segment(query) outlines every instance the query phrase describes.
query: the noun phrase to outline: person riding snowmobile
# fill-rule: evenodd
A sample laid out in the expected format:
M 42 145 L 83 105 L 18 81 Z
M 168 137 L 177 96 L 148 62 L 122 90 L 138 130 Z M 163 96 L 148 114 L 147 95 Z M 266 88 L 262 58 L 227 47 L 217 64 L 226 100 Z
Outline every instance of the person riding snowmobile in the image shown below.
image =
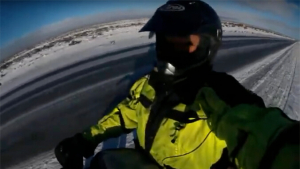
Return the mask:
M 137 133 L 137 147 L 143 156 L 149 158 L 160 168 L 188 169 L 233 168 L 253 169 L 260 168 L 299 168 L 299 128 L 299 123 L 290 119 L 278 108 L 267 108 L 261 98 L 245 88 L 233 77 L 225 73 L 212 71 L 212 63 L 222 40 L 222 29 L 221 22 L 216 12 L 206 3 L 199 0 L 178 1 L 172 0 L 158 8 L 153 16 L 140 31 L 149 31 L 151 36 L 155 35 L 156 43 L 157 60 L 154 70 L 134 83 L 130 90 L 128 97 L 120 103 L 97 123 L 86 130 L 62 141 L 55 147 L 55 155 L 61 165 L 66 169 L 75 169 L 83 167 L 82 158 L 92 156 L 98 144 L 110 138 L 119 136 L 124 133 L 128 133 L 136 129 Z M 91 168 L 101 168 L 101 165 L 93 162 Z M 135 163 L 139 163 L 138 159 Z

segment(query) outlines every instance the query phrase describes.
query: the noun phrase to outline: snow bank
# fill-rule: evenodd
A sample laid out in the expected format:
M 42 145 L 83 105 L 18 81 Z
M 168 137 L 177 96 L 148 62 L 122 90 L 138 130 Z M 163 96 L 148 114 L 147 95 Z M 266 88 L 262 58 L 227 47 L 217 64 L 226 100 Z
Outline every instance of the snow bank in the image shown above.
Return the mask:
M 277 34 L 271 31 L 266 30 L 258 28 L 244 24 L 231 22 L 223 22 L 222 25 L 223 30 L 224 34 L 222 35 L 227 36 L 255 36 L 264 37 L 277 38 L 281 38 L 291 40 L 296 40 L 289 37 Z

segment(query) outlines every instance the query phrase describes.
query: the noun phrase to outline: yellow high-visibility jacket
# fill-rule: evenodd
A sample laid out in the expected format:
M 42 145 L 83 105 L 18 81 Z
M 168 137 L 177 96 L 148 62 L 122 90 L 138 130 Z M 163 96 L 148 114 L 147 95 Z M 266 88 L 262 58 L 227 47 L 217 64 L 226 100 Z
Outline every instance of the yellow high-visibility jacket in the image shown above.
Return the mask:
M 218 139 L 208 126 L 207 116 L 202 109 L 195 112 L 197 116 L 193 116 L 198 120 L 188 123 L 182 123 L 170 118 L 164 118 L 157 131 L 154 135 L 149 137 L 148 139 L 153 139 L 153 143 L 151 146 L 150 153 L 160 166 L 170 166 L 177 169 L 208 169 L 219 160 L 226 145 L 225 141 Z M 139 143 L 142 148 L 146 149 L 145 138 L 145 132 L 151 107 L 149 103 L 153 102 L 155 95 L 155 89 L 149 84 L 147 76 L 137 80 L 131 88 L 129 97 L 128 97 L 116 106 L 110 113 L 105 116 L 95 125 L 83 132 L 83 136 L 94 143 L 97 144 L 109 138 L 116 137 L 131 130 L 136 129 Z M 173 111 L 185 113 L 190 112 L 195 109 L 189 105 L 181 104 L 181 103 L 173 107 Z M 243 87 L 231 76 L 228 78 L 237 83 L 238 83 L 238 87 Z M 229 75 L 220 74 L 220 76 L 230 76 Z M 237 93 L 239 89 L 236 86 Z M 235 97 L 233 93 L 231 97 Z
M 184 128 L 180 130 L 176 130 L 177 121 L 170 119 L 165 119 L 157 132 L 151 148 L 150 153 L 155 160 L 162 166 L 167 165 L 174 168 L 187 169 L 195 168 L 200 169 L 206 169 L 210 168 L 212 164 L 216 163 L 220 158 L 223 150 L 226 146 L 225 142 L 218 139 L 211 131 L 207 124 L 205 112 L 199 110 L 197 113 L 201 119 L 189 124 L 185 124 Z M 155 92 L 151 86 L 147 84 L 147 78 L 145 77 L 136 82 L 131 89 L 131 98 L 126 99 L 115 108 L 112 112 L 105 116 L 94 126 L 84 133 L 84 136 L 95 142 L 103 141 L 103 138 L 98 138 L 97 135 L 100 137 L 105 133 L 105 137 L 109 137 L 107 133 L 107 129 L 112 129 L 108 132 L 116 134 L 115 136 L 120 135 L 112 128 L 121 126 L 127 129 L 137 129 L 137 135 L 140 146 L 145 148 L 145 131 L 150 109 L 144 106 L 139 99 L 142 95 L 152 101 L 154 100 Z M 173 109 L 184 112 L 186 105 L 180 104 Z

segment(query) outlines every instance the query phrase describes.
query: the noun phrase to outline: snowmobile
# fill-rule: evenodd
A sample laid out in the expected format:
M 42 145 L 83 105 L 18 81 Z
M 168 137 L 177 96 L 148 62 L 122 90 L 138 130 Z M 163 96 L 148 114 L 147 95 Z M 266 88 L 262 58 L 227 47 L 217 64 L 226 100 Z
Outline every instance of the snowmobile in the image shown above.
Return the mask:
M 145 152 L 143 148 L 140 145 L 136 137 L 135 139 L 133 139 L 134 144 L 134 148 L 128 148 L 122 147 L 103 150 L 99 152 L 85 161 L 84 169 L 163 169 L 149 154 Z M 170 167 L 166 169 L 172 169 Z
M 116 148 L 104 150 L 99 152 L 95 155 L 85 160 L 85 164 L 83 169 L 175 169 L 168 166 L 161 167 L 149 154 L 147 154 L 144 150 L 139 144 L 138 139 L 133 139 L 135 148 Z M 225 154 L 228 154 L 228 149 L 224 149 L 224 151 L 219 161 L 211 166 L 211 169 L 218 169 L 222 168 L 231 169 L 237 169 L 236 165 L 228 160 L 228 156 Z
M 89 159 L 86 160 L 85 163 L 84 169 L 162 169 L 162 167 L 158 165 L 155 161 L 142 154 L 139 150 L 130 148 L 119 148 L 115 149 L 110 149 L 102 151 L 101 151 L 94 156 Z

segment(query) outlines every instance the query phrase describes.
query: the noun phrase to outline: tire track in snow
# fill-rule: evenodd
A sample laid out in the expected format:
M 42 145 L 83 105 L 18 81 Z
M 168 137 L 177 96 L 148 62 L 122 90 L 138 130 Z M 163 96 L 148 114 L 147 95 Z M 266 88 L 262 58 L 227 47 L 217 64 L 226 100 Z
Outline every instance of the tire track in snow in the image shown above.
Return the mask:
M 281 54 L 276 57 L 266 65 L 264 65 L 259 69 L 256 70 L 254 69 L 251 70 L 253 74 L 247 78 L 243 79 L 239 81 L 247 88 L 250 89 L 256 93 L 263 98 L 267 106 L 271 106 L 278 107 L 282 109 L 284 105 L 288 98 L 288 96 L 291 86 L 294 72 L 295 72 L 296 63 L 295 62 L 295 56 L 291 53 L 295 46 L 295 44 L 279 52 Z
M 269 89 L 269 91 L 270 95 L 267 95 L 269 99 L 270 100 L 266 100 L 267 105 L 268 105 L 271 107 L 277 107 L 282 108 L 282 105 L 280 105 L 280 100 L 285 99 L 285 101 L 287 97 L 286 97 L 289 91 L 291 82 L 292 82 L 292 76 L 289 75 L 294 71 L 294 67 L 288 66 L 290 65 L 294 65 L 290 62 L 291 58 L 290 56 L 291 52 L 290 52 L 288 57 L 283 64 L 279 66 L 279 68 L 275 70 L 273 74 L 271 75 L 269 79 L 269 83 L 266 85 L 274 88 Z
M 255 83 L 255 85 L 251 87 L 251 90 L 258 92 L 260 92 L 260 91 L 265 89 L 263 87 L 262 89 L 262 84 L 268 79 L 271 77 L 274 77 L 274 72 L 279 69 L 286 60 L 287 60 L 289 55 L 290 55 L 291 51 L 289 50 L 287 51 L 285 51 L 281 56 L 280 60 L 277 63 L 276 61 L 267 66 L 267 68 L 268 68 L 266 72 L 263 70 L 262 71 L 257 73 L 260 77 L 259 80 L 257 77 L 256 79 L 257 83 Z
M 277 65 L 283 62 L 287 55 L 285 54 L 293 47 L 291 46 L 287 47 L 274 55 L 278 57 L 273 57 L 274 58 L 265 64 L 259 64 L 251 69 L 247 73 L 248 76 L 246 76 L 239 80 L 245 87 L 249 89 L 254 90 L 262 83 L 267 74 L 271 74 L 271 72 L 273 69 L 274 65 Z M 260 63 L 264 63 L 269 60 L 264 60 Z M 267 59 L 272 58 L 270 55 Z
M 291 51 L 285 64 L 281 67 L 283 72 L 281 73 L 283 76 L 283 77 L 275 95 L 276 100 L 273 101 L 273 106 L 277 106 L 282 109 L 283 109 L 287 101 L 288 96 L 291 90 L 292 83 L 293 81 L 296 68 L 296 64 L 297 64 L 295 56 L 291 53 L 294 53 Z M 280 73 L 279 69 L 278 72 Z M 286 68 L 288 69 L 285 69 Z
M 293 77 L 293 81 L 292 79 L 290 90 L 288 94 L 287 99 L 284 105 L 283 109 L 286 114 L 290 117 L 294 119 L 299 121 L 300 119 L 300 104 L 299 106 L 300 100 L 300 57 L 300 45 L 299 41 L 296 45 L 292 55 L 294 56 L 295 60 L 295 67 Z
M 261 83 L 253 88 L 252 90 L 264 99 L 266 105 L 272 107 L 279 107 L 281 108 L 279 104 L 278 103 L 280 98 L 284 97 L 280 95 L 276 95 L 281 88 L 283 89 L 283 92 L 280 92 L 284 94 L 289 91 L 289 89 L 290 85 L 285 84 L 293 80 L 289 78 L 285 80 L 287 80 L 288 81 L 284 81 L 284 77 L 288 77 L 289 72 L 293 71 L 293 69 L 291 69 L 290 62 L 290 57 L 291 51 L 289 51 L 283 61 L 275 65 L 269 73 L 265 75 Z

